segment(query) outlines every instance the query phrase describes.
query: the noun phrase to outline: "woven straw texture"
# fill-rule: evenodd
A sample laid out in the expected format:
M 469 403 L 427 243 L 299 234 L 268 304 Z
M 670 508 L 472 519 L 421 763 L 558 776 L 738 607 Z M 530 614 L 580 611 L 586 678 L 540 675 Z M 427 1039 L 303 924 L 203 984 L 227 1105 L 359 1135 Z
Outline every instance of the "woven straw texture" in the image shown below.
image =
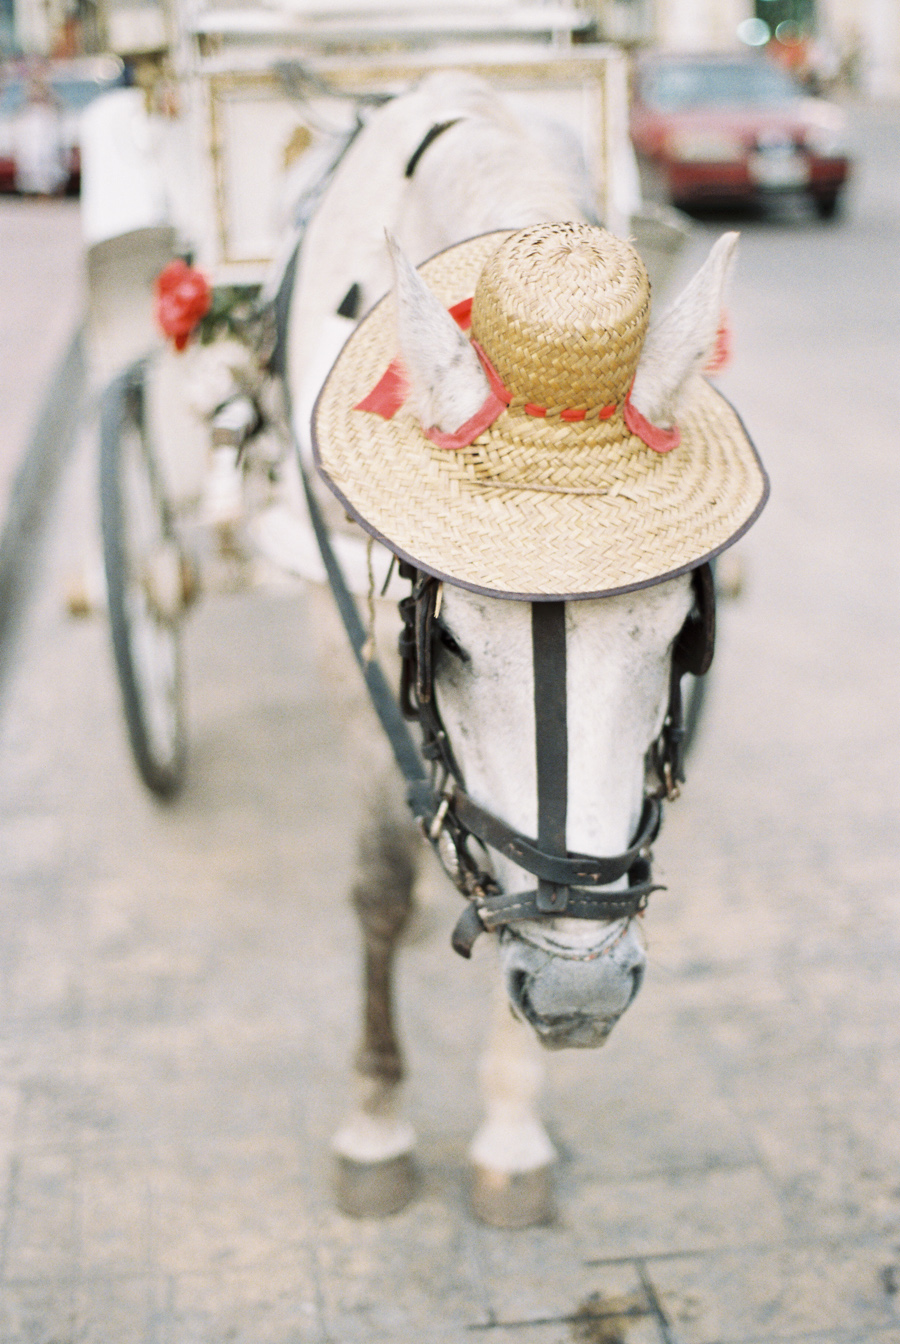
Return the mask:
M 584 409 L 595 416 L 602 407 L 625 401 L 650 319 L 650 287 L 646 271 L 633 247 L 605 231 L 576 224 L 556 224 L 548 228 L 530 228 L 513 236 L 489 257 L 477 281 L 471 328 L 513 396 L 512 408 L 535 403 L 555 414 L 557 408 Z
M 397 352 L 393 296 L 384 298 L 349 339 L 319 395 L 313 429 L 317 464 L 325 480 L 365 529 L 421 568 L 477 591 L 517 598 L 590 597 L 639 588 L 699 565 L 736 539 L 756 517 L 767 496 L 766 476 L 740 421 L 728 403 L 699 377 L 678 416 L 681 444 L 666 455 L 654 452 L 626 428 L 622 407 L 634 374 L 649 316 L 649 284 L 635 250 L 601 230 L 567 223 L 486 235 L 452 247 L 419 268 L 430 287 L 448 307 L 474 294 L 472 330 L 514 397 L 509 407 L 468 449 L 443 450 L 426 439 L 408 404 L 388 420 L 352 408 L 371 391 Z M 584 420 L 561 419 L 562 410 L 585 410 Z M 524 411 L 530 402 L 548 410 L 544 419 Z

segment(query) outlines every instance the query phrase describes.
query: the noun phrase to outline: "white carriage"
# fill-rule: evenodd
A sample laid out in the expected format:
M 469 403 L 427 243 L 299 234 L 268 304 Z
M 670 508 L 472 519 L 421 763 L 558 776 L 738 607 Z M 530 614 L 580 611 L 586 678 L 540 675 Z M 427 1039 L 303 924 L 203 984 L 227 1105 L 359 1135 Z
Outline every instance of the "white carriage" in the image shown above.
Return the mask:
M 262 5 L 186 3 L 174 10 L 140 6 L 113 12 L 112 32 L 135 60 L 136 84 L 97 101 L 84 120 L 82 205 L 87 256 L 93 380 L 101 395 L 102 516 L 110 620 L 131 743 L 142 778 L 161 797 L 176 792 L 185 768 L 185 724 L 181 696 L 180 625 L 197 591 L 219 584 L 249 583 L 274 562 L 290 572 L 315 578 L 322 572 L 306 526 L 285 526 L 286 511 L 301 498 L 290 422 L 277 378 L 285 338 L 284 279 L 313 208 L 336 165 L 371 110 L 434 69 L 462 69 L 483 75 L 503 92 L 516 114 L 563 126 L 584 155 L 587 209 L 615 233 L 634 236 L 657 287 L 662 287 L 686 234 L 677 216 L 642 211 L 627 129 L 627 61 L 614 46 L 584 41 L 589 21 L 580 9 L 554 5 L 369 6 L 328 20 L 297 0 Z M 210 279 L 213 303 L 200 332 L 183 354 L 166 345 L 154 318 L 156 277 L 174 257 L 186 257 Z

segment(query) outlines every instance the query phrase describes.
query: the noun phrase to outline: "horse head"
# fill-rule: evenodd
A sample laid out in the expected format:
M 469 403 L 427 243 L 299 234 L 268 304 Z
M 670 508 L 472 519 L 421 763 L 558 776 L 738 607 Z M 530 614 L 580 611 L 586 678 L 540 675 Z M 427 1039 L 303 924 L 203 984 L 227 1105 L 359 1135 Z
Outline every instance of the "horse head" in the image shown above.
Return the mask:
M 563 651 L 555 689 L 538 668 L 534 610 L 545 603 L 511 600 L 449 582 L 444 583 L 434 678 L 434 698 L 469 798 L 522 837 L 540 837 L 546 804 L 537 781 L 542 748 L 565 774 L 544 787 L 563 791 L 564 850 L 573 855 L 617 855 L 629 849 L 640 829 L 648 794 L 659 782 L 648 777 L 648 764 L 669 710 L 673 648 L 696 599 L 689 571 L 628 591 L 561 602 Z M 601 919 L 543 916 L 506 922 L 499 930 L 500 958 L 512 1012 L 531 1025 L 541 1043 L 550 1048 L 600 1045 L 634 998 L 642 981 L 646 954 L 641 927 L 632 910 L 618 917 Z M 473 344 L 396 245 L 392 243 L 399 350 L 409 375 L 410 401 L 420 422 L 453 439 L 491 395 L 491 375 Z M 713 350 L 737 234 L 727 234 L 718 241 L 700 272 L 643 341 L 629 400 L 646 423 L 665 433 L 676 423 L 683 397 Z M 534 873 L 496 850 L 492 855 L 496 885 L 507 897 L 528 893 L 535 887 Z M 541 697 L 562 695 L 563 714 L 547 714 Z M 565 743 L 541 741 L 542 736 L 562 733 Z M 610 887 L 628 890 L 624 875 Z

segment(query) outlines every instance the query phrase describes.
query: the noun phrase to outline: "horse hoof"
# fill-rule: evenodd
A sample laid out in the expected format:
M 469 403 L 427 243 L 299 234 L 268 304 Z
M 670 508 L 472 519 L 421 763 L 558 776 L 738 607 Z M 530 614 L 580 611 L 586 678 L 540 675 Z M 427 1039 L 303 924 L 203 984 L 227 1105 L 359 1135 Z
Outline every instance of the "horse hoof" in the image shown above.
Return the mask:
M 474 1214 L 481 1221 L 491 1226 L 507 1229 L 519 1229 L 548 1223 L 554 1219 L 556 1211 L 553 1165 L 546 1165 L 523 1172 L 502 1172 L 475 1165 L 473 1172 L 471 1199 Z
M 411 1200 L 415 1187 L 415 1167 L 411 1153 L 403 1153 L 383 1161 L 360 1162 L 336 1153 L 334 1160 L 334 1189 L 337 1206 L 341 1212 L 353 1217 L 384 1217 L 401 1211 Z

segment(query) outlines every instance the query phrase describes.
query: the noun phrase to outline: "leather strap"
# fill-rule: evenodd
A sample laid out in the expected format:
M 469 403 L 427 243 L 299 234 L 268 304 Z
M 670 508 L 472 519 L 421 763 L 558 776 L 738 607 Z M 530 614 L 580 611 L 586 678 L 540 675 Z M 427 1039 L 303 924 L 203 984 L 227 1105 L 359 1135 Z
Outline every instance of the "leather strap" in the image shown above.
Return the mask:
M 494 849 L 543 882 L 556 886 L 607 886 L 626 875 L 655 839 L 661 826 L 662 808 L 660 800 L 654 796 L 646 796 L 637 836 L 625 853 L 610 857 L 596 857 L 577 854 L 550 855 L 539 848 L 537 844 L 476 804 L 460 787 L 454 787 L 450 794 L 450 810 L 464 829 L 474 835 L 481 843 Z
M 462 118 L 455 118 L 444 122 L 435 124 L 430 128 L 414 151 L 406 165 L 404 175 L 407 179 L 411 179 L 422 156 L 432 143 L 443 133 L 459 122 Z
M 471 898 L 455 927 L 452 936 L 452 946 L 462 957 L 469 958 L 478 935 L 486 931 L 494 932 L 506 925 L 524 920 L 535 920 L 546 916 L 546 912 L 539 909 L 536 890 L 520 894 L 492 893 Z M 644 910 L 651 892 L 666 889 L 651 881 L 650 859 L 638 858 L 629 873 L 629 886 L 626 890 L 597 892 L 569 891 L 566 916 L 603 921 L 636 915 Z
M 681 674 L 688 672 L 695 676 L 703 675 L 708 671 L 713 660 L 716 629 L 715 613 L 716 609 L 714 576 L 709 562 L 698 567 L 691 575 L 695 601 L 694 609 L 684 624 L 673 649 L 673 664 L 678 666 Z
M 561 601 L 532 603 L 532 634 L 538 827 L 537 844 L 544 856 L 566 858 L 566 840 L 568 775 L 565 603 Z M 558 914 L 566 909 L 568 893 L 565 886 L 540 877 L 535 898 L 540 913 Z
M 352 648 L 366 684 L 371 701 L 389 741 L 395 758 L 408 786 L 408 797 L 411 809 L 418 818 L 426 814 L 433 799 L 424 764 L 393 693 L 378 662 L 366 657 L 364 651 L 367 635 L 355 602 L 349 590 L 339 563 L 331 545 L 327 527 L 298 453 L 309 514 L 329 583 Z

